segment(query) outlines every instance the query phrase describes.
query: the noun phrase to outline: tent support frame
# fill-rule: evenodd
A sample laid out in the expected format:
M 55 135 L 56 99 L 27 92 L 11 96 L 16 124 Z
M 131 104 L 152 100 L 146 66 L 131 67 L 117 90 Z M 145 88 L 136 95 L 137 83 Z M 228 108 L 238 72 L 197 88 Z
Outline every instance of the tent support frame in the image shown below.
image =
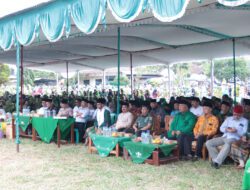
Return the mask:
M 120 27 L 118 27 L 117 31 L 118 37 L 117 41 L 118 57 L 118 61 L 117 59 L 118 63 L 118 69 L 117 73 L 118 71 L 117 75 L 118 73 L 117 78 L 118 82 L 117 85 L 118 83 L 117 88 L 117 109 L 116 111 L 118 116 L 120 109 L 120 37 L 121 39 L 120 32 Z
M 233 43 L 233 61 L 234 75 L 234 104 L 236 104 L 236 58 L 235 45 L 235 41 L 234 37 L 232 41 Z
M 19 112 L 20 114 L 19 108 L 19 104 L 20 96 L 19 98 L 20 88 L 20 45 L 17 41 L 16 48 L 16 62 L 17 74 L 16 78 L 17 76 L 16 89 L 16 113 L 15 117 L 16 121 L 15 129 L 16 133 L 16 151 L 19 152 L 20 150 L 19 143 L 20 145 L 19 132 Z

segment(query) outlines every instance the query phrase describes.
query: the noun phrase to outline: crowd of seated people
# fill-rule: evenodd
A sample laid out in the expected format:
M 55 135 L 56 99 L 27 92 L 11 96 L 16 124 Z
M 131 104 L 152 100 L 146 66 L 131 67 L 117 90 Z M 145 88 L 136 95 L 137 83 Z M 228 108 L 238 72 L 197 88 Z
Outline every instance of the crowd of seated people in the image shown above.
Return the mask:
M 211 158 L 211 166 L 219 169 L 228 155 L 235 161 L 239 163 L 238 168 L 243 168 L 246 161 L 249 157 L 249 134 L 250 130 L 248 122 L 250 118 L 250 100 L 244 98 L 241 103 L 234 106 L 231 98 L 223 95 L 222 99 L 214 97 L 210 99 L 205 97 L 200 100 L 198 97 L 172 97 L 169 102 L 162 98 L 159 102 L 155 99 L 142 100 L 138 98 L 131 100 L 124 99 L 120 102 L 121 109 L 115 123 L 111 123 L 111 114 L 118 112 L 113 108 L 116 108 L 116 99 L 104 97 L 89 100 L 85 97 L 43 97 L 35 97 L 31 99 L 40 104 L 40 109 L 34 108 L 39 115 L 43 115 L 47 112 L 55 112 L 58 117 L 75 117 L 75 128 L 79 129 L 80 141 L 85 143 L 90 133 L 101 133 L 103 127 L 115 127 L 117 131 L 134 134 L 139 137 L 145 131 L 150 131 L 152 135 L 156 134 L 156 130 L 158 135 L 164 136 L 169 139 L 177 140 L 179 151 L 180 160 L 187 160 L 198 161 L 202 156 L 202 149 L 207 148 L 209 157 Z M 3 106 L 3 102 L 0 101 L 0 118 L 4 119 L 5 113 Z M 32 111 L 33 105 L 28 105 L 29 101 L 25 101 L 25 106 L 29 106 Z M 193 151 L 192 142 L 196 141 L 196 147 Z M 156 121 L 159 121 L 159 126 L 156 128 Z

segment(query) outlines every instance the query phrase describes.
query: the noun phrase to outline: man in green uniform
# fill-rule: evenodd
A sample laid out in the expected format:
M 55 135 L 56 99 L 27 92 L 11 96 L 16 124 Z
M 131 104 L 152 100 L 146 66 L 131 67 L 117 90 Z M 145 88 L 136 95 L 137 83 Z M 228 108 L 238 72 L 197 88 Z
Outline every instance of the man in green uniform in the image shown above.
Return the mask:
M 151 129 L 153 122 L 153 120 L 149 113 L 149 106 L 145 104 L 143 105 L 142 106 L 142 111 L 141 109 L 142 114 L 137 118 L 134 125 L 133 126 L 133 130 L 135 131 L 133 131 L 136 135 L 137 136 L 141 136 L 141 133 Z
M 193 138 L 193 129 L 195 125 L 196 121 L 196 116 L 192 113 L 189 111 L 190 105 L 190 103 L 184 100 L 179 101 L 179 113 L 175 115 L 175 116 L 170 126 L 170 129 L 168 133 L 168 138 L 171 139 L 177 139 L 179 148 L 179 153 L 180 159 L 188 160 L 192 160 L 191 149 L 191 145 Z

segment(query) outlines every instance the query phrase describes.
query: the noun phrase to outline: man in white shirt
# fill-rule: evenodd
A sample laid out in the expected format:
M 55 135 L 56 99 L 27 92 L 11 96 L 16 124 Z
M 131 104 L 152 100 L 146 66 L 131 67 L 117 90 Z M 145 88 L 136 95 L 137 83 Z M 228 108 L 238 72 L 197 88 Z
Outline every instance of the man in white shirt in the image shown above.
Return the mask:
M 75 122 L 75 129 L 76 127 L 79 131 L 79 141 L 82 142 L 83 138 L 86 128 L 86 124 L 89 114 L 89 110 L 87 100 L 83 99 L 82 98 L 81 104 L 81 108 L 80 106 L 76 112 L 75 114 L 74 112 Z
M 103 98 L 99 98 L 97 101 L 97 108 L 96 113 L 94 126 L 99 129 L 101 129 L 105 126 L 109 127 L 111 123 L 110 113 L 106 108 L 105 110 L 105 106 L 106 100 Z
M 73 117 L 76 118 L 76 114 L 78 110 L 81 106 L 81 99 L 79 98 L 75 100 L 75 107 L 73 109 Z
M 45 111 L 47 108 L 46 104 L 46 100 L 47 99 L 43 98 L 41 103 L 42 105 L 43 106 L 39 109 L 37 113 L 41 116 L 44 116 L 45 112 Z
M 190 108 L 190 112 L 191 112 L 198 117 L 202 115 L 203 115 L 203 109 L 201 105 L 200 107 L 200 99 L 197 97 L 192 97 L 191 102 L 192 107 Z
M 123 102 L 121 103 L 122 107 L 122 113 L 119 114 L 118 117 L 117 121 L 115 125 L 116 129 L 120 132 L 125 130 L 131 127 L 132 126 L 133 118 L 133 114 L 128 111 L 129 109 L 129 104 L 127 102 Z
M 210 155 L 212 159 L 211 166 L 216 168 L 217 169 L 219 168 L 225 159 L 228 155 L 230 151 L 232 143 L 238 140 L 247 132 L 248 124 L 248 120 L 243 117 L 242 118 L 243 112 L 243 107 L 240 105 L 238 105 L 234 107 L 233 112 L 233 116 L 229 117 L 227 117 L 225 121 L 221 124 L 220 130 L 223 134 L 223 136 L 221 137 L 215 138 L 207 141 L 206 144 L 209 154 Z M 222 146 L 222 148 L 219 153 L 217 149 L 218 146 Z

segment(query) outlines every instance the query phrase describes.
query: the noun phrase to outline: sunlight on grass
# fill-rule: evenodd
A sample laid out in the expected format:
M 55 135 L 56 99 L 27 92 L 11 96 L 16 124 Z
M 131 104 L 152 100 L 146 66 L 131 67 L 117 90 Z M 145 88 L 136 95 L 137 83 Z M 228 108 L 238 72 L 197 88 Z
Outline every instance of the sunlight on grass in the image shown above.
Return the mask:
M 218 170 L 211 168 L 208 161 L 190 162 L 178 162 L 158 167 L 152 166 L 145 164 L 134 164 L 129 161 L 125 161 L 121 158 L 110 157 L 102 158 L 96 154 L 89 154 L 86 148 L 81 145 L 63 145 L 59 150 L 54 143 L 46 144 L 39 141 L 35 142 L 28 139 L 21 139 L 22 143 L 20 146 L 20 153 L 16 153 L 16 146 L 12 140 L 0 140 L 0 168 L 1 190 L 59 190 L 106 189 L 137 189 L 184 190 L 204 190 L 209 189 L 224 190 L 235 190 L 240 189 L 243 171 L 238 171 L 231 165 L 227 165 Z

